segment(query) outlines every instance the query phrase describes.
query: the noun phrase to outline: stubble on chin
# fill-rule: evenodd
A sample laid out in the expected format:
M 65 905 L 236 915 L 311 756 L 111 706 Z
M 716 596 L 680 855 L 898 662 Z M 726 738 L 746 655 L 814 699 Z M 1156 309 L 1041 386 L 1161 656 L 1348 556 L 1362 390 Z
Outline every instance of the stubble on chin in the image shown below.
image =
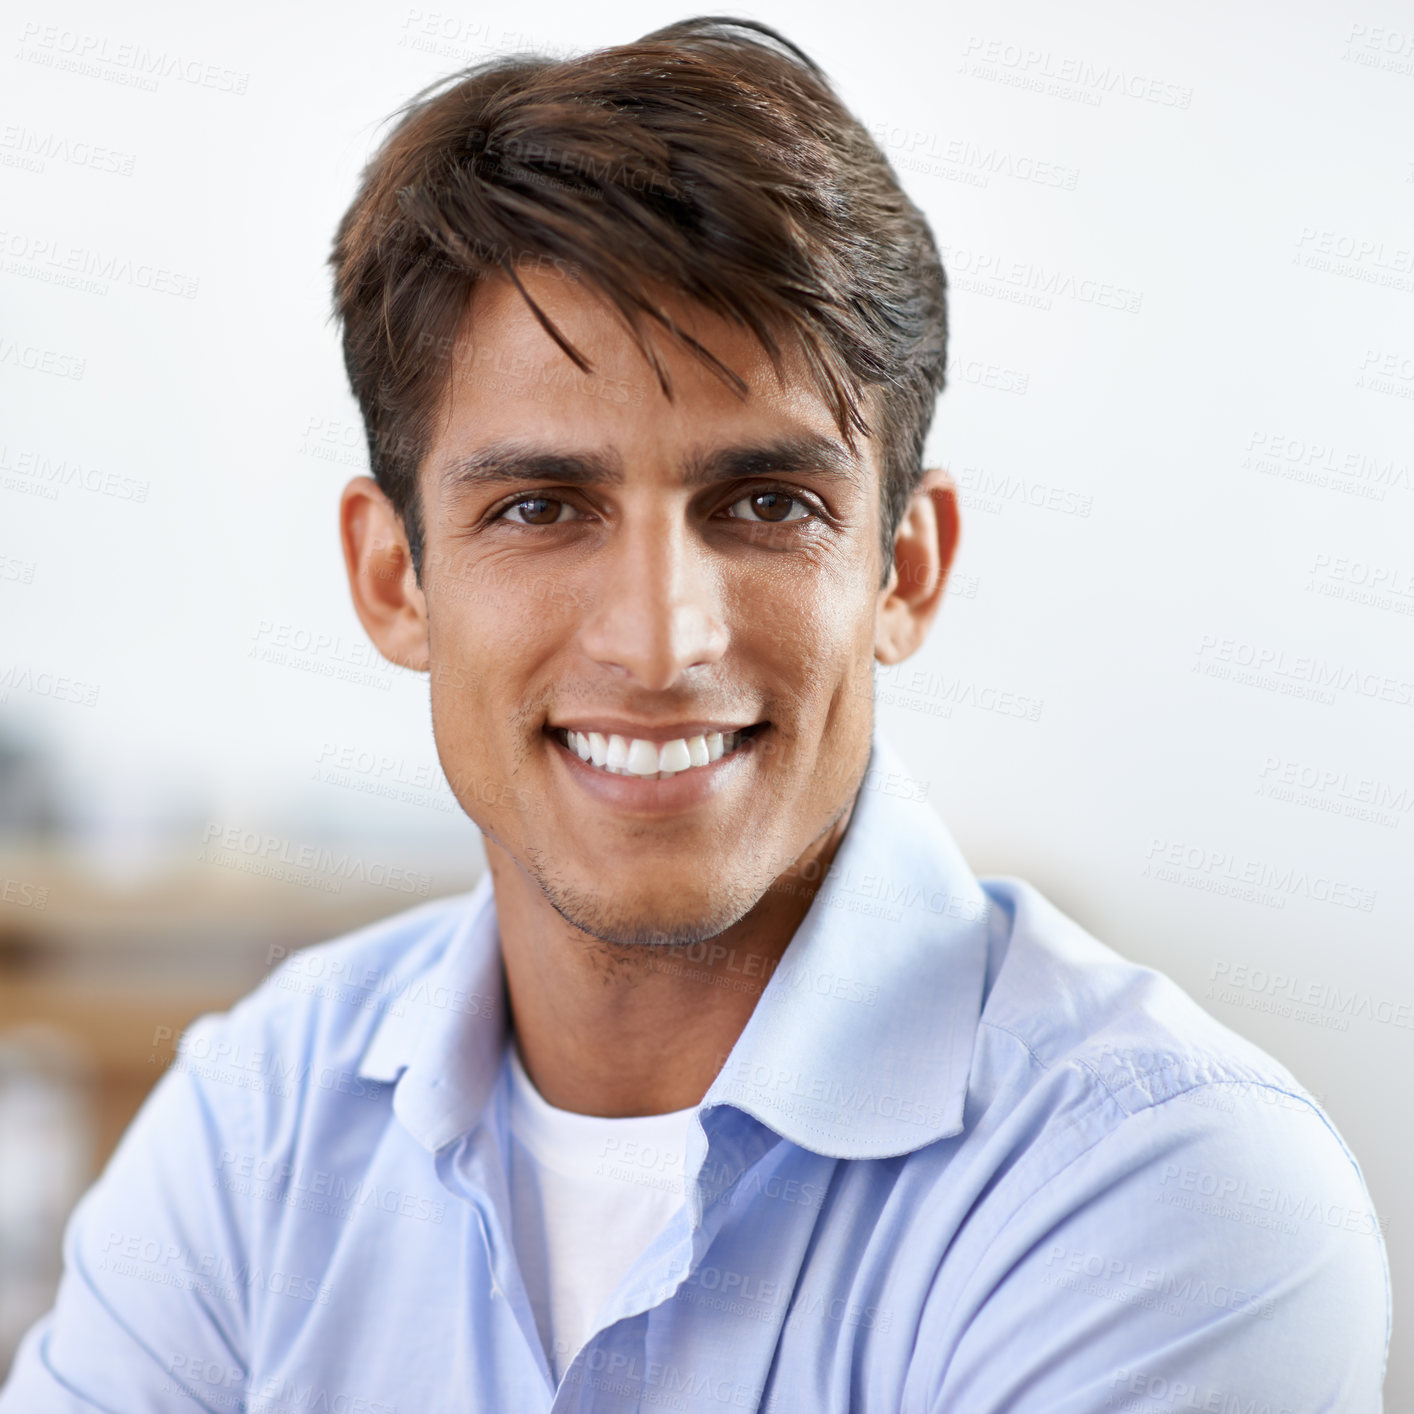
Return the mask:
M 606 960 L 638 961 L 649 949 L 683 949 L 715 938 L 746 916 L 769 891 L 772 879 L 741 880 L 728 887 L 716 887 L 700 907 L 686 911 L 616 899 L 603 893 L 581 890 L 556 877 L 547 856 L 540 850 L 527 850 L 526 872 L 553 909 L 571 926 L 595 940 Z

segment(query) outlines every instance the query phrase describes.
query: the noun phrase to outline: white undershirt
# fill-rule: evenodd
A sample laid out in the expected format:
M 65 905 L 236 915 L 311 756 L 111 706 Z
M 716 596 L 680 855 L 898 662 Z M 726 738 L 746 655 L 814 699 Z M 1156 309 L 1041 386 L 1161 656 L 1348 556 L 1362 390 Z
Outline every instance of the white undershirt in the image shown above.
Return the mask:
M 535 1088 L 512 1045 L 508 1047 L 512 1240 L 538 1329 L 557 1382 L 594 1327 L 598 1312 L 633 1264 L 682 1203 L 686 1143 L 696 1106 L 665 1114 L 626 1118 L 605 1118 L 564 1111 L 549 1105 Z

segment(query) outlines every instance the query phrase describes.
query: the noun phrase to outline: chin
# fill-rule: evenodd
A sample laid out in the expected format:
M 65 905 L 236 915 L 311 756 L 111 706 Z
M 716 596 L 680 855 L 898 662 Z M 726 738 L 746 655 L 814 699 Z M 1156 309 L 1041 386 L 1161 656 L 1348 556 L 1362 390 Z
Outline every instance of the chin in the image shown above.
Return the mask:
M 739 920 L 759 901 L 771 881 L 764 881 L 759 889 L 743 888 L 727 891 L 709 884 L 687 882 L 627 899 L 622 892 L 580 888 L 531 868 L 531 873 L 550 905 L 573 926 L 603 942 L 622 947 L 683 947 L 715 938 Z

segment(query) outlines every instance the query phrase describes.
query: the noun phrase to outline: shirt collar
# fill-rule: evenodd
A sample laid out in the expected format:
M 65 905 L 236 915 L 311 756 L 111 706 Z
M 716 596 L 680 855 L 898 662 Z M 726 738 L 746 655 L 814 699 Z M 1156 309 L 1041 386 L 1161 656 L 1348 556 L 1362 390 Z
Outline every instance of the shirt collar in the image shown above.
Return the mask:
M 961 1131 L 974 1041 L 981 1010 L 987 955 L 988 901 L 946 828 L 926 802 L 926 784 L 911 777 L 891 748 L 876 735 L 861 790 L 830 869 L 699 1110 L 730 1105 L 802 1148 L 841 1159 L 904 1154 Z M 398 987 L 360 1063 L 360 1076 L 397 1084 L 392 1105 L 399 1119 L 423 1146 L 435 1152 L 479 1121 L 495 1084 L 505 1044 L 506 1017 L 499 933 L 489 872 L 466 899 L 462 920 L 439 959 Z
M 399 1120 L 424 1147 L 435 1152 L 470 1129 L 481 1116 L 494 1087 L 504 1049 L 507 1025 L 499 931 L 489 869 L 465 900 L 458 925 L 440 956 L 389 988 L 393 1000 L 375 1030 L 357 1071 L 362 1078 L 396 1083 L 392 1106 Z
M 883 1157 L 907 1153 L 961 1131 L 974 1042 L 981 1011 L 987 958 L 988 901 L 945 826 L 926 802 L 927 784 L 914 779 L 877 735 L 847 830 L 818 892 L 702 1105 L 726 1104 L 747 1112 L 773 1131 L 808 1150 L 838 1158 Z

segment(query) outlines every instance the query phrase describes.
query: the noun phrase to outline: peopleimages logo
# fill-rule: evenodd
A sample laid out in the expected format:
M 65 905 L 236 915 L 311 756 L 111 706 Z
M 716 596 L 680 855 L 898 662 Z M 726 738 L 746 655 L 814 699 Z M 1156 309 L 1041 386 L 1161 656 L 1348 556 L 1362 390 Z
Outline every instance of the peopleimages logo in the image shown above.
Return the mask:
M 1307 483 L 1373 500 L 1383 500 L 1387 489 L 1414 490 L 1410 464 L 1393 458 L 1340 449 L 1318 438 L 1296 437 L 1283 432 L 1259 430 L 1250 434 L 1242 468 L 1281 479 Z
M 311 885 L 327 892 L 340 892 L 344 882 L 360 883 L 425 897 L 430 893 L 431 875 L 376 862 L 369 862 L 356 855 L 315 844 L 303 844 L 271 834 L 211 822 L 204 828 L 199 861 L 286 881 Z
M 968 184 L 985 187 L 990 176 L 998 175 L 1018 181 L 1074 191 L 1079 179 L 1079 169 L 987 143 L 881 122 L 872 126 L 870 132 L 881 148 L 887 149 L 895 166 L 908 170 L 963 179 Z
M 109 36 L 30 21 L 23 28 L 16 57 L 53 68 L 116 82 L 150 92 L 155 91 L 160 80 L 170 78 L 196 86 L 240 96 L 246 92 L 251 75 L 163 49 L 152 49 L 134 42 L 115 41 Z
M 1359 1236 L 1375 1236 L 1386 1226 L 1373 1211 L 1326 1200 L 1323 1196 L 1254 1183 L 1248 1175 L 1165 1162 L 1160 1173 L 1158 1202 L 1176 1201 L 1176 1195 L 1187 1194 L 1227 1207 L 1221 1215 L 1243 1217 L 1257 1214 L 1288 1224 L 1284 1229 L 1290 1236 L 1299 1230 L 1291 1220 L 1350 1232 Z
M 1330 794 L 1337 799 L 1402 813 L 1414 808 L 1414 795 L 1407 786 L 1393 784 L 1374 777 L 1353 775 L 1349 772 L 1282 757 L 1269 755 L 1265 759 L 1259 778 L 1271 786 L 1286 786 L 1317 794 Z
M 1055 298 L 1069 299 L 1080 303 L 1131 313 L 1139 313 L 1143 300 L 1143 292 L 1023 258 L 1011 258 L 999 253 L 943 243 L 940 248 L 953 288 L 970 290 L 1049 311 Z
M 75 139 L 50 131 L 39 131 L 20 124 L 6 124 L 0 131 L 0 163 L 42 173 L 50 160 L 96 171 L 126 176 L 132 175 L 136 159 L 134 154 L 112 149 L 97 143 Z
M 72 286 L 92 293 L 107 294 L 110 283 L 126 284 L 138 289 L 190 299 L 196 296 L 200 282 L 198 277 L 146 261 L 137 261 L 108 252 L 72 245 L 62 240 L 34 237 L 21 232 L 0 230 L 0 255 L 4 260 L 3 269 L 8 273 L 63 286 Z
M 0 669 L 0 703 L 8 702 L 10 691 L 20 691 L 61 702 L 85 706 L 96 706 L 101 686 L 44 670 L 36 671 L 32 666 L 13 663 Z
M 352 1177 L 294 1162 L 222 1149 L 219 1161 L 222 1178 L 267 1186 L 255 1191 L 254 1196 L 284 1201 L 297 1193 L 312 1198 L 325 1198 L 344 1207 L 331 1210 L 335 1216 L 347 1218 L 360 1209 L 381 1211 L 386 1214 L 441 1225 L 446 1211 L 445 1201 L 387 1186 L 362 1176 Z
M 1218 959 L 1211 966 L 1206 998 L 1286 1015 L 1291 1008 L 1316 1010 L 1341 1023 L 1331 1029 L 1348 1029 L 1350 1020 L 1363 1020 L 1404 1030 L 1414 1030 L 1414 1002 L 1407 998 L 1378 997 L 1350 985 L 1275 969 Z M 1252 1005 L 1254 997 L 1269 1005 Z
M 1214 1414 L 1297 1414 L 1290 1407 L 1247 1392 L 1230 1391 L 1191 1383 L 1187 1378 L 1175 1378 L 1168 1374 L 1119 1368 L 1110 1379 L 1112 1393 L 1106 1400 L 1107 1405 L 1155 1414 L 1159 1411 L 1210 1411 Z M 1121 1393 L 1142 1397 L 1150 1402 L 1141 1405 L 1132 1400 L 1117 1401 L 1116 1395 Z
M 50 349 L 35 345 L 24 345 L 0 336 L 0 367 L 7 364 L 17 367 L 58 377 L 80 380 L 84 377 L 86 361 L 62 350 Z
M 971 35 L 964 49 L 960 73 L 1098 106 L 1106 95 L 1115 95 L 1186 110 L 1191 105 L 1193 89 L 1112 64 L 1097 64 L 1081 56 L 1061 55 L 1040 47 Z
M 1337 662 L 1313 655 L 1294 655 L 1281 648 L 1217 634 L 1203 634 L 1195 655 L 1194 671 L 1205 670 L 1208 675 L 1299 696 L 1324 692 L 1327 703 L 1334 701 L 1333 692 L 1342 691 L 1404 707 L 1414 706 L 1414 679 L 1403 679 L 1367 670 L 1368 666 Z
M 1218 1309 L 1243 1310 L 1269 1320 L 1275 1313 L 1275 1302 L 1256 1293 L 1193 1273 L 1180 1273 L 1156 1266 L 1137 1266 L 1132 1260 L 1052 1243 L 1046 1257 L 1047 1268 L 1059 1268 L 1065 1274 L 1090 1280 L 1090 1293 L 1119 1300 L 1140 1294 L 1152 1294 L 1169 1305 L 1169 1314 L 1182 1314 L 1182 1304 L 1205 1305 Z
M 1279 897 L 1298 897 L 1367 912 L 1373 911 L 1377 891 L 1331 878 L 1324 874 L 1292 866 L 1236 856 L 1229 851 L 1155 837 L 1148 848 L 1145 874 L 1161 880 L 1181 883 L 1186 874 L 1226 881 L 1256 889 L 1270 891 Z
M 311 1275 L 304 1275 L 281 1268 L 266 1269 L 251 1263 L 236 1263 L 217 1253 L 199 1253 L 189 1248 L 136 1234 L 110 1231 L 104 1242 L 98 1268 L 114 1274 L 234 1302 L 242 1301 L 246 1291 L 257 1291 L 323 1305 L 329 1302 L 330 1286 Z
M 0 442 L 0 473 L 12 473 L 14 476 L 0 476 L 0 483 L 12 489 L 27 489 L 51 499 L 57 499 L 59 487 L 73 487 L 96 494 L 139 503 L 147 501 L 151 483 L 116 472 L 86 466 L 67 458 L 58 460 L 34 449 L 18 448 Z

